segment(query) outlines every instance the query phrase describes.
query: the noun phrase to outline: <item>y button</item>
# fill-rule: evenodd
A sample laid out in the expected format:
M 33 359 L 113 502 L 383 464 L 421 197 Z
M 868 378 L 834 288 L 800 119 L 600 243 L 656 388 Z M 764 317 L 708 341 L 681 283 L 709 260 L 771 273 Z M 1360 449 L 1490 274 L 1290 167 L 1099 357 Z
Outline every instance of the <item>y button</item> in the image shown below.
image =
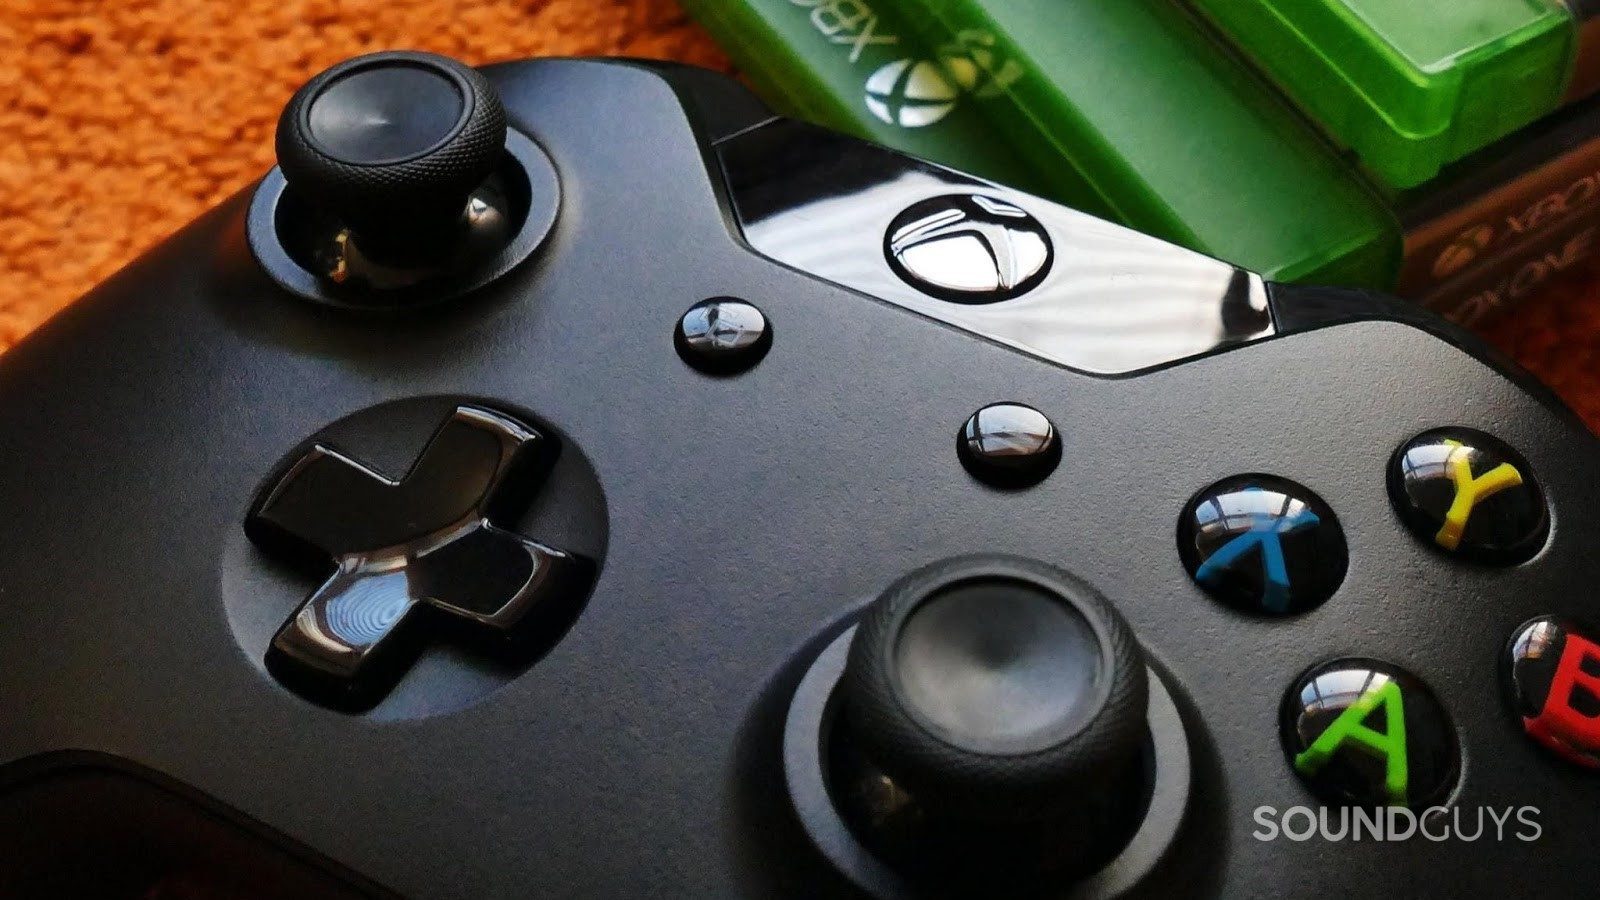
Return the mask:
M 1490 435 L 1465 427 L 1433 429 L 1414 438 L 1397 450 L 1388 472 L 1388 489 L 1398 515 L 1419 538 L 1446 553 L 1481 563 L 1511 565 L 1530 559 L 1545 544 L 1549 519 L 1543 494 L 1527 462 L 1513 448 Z

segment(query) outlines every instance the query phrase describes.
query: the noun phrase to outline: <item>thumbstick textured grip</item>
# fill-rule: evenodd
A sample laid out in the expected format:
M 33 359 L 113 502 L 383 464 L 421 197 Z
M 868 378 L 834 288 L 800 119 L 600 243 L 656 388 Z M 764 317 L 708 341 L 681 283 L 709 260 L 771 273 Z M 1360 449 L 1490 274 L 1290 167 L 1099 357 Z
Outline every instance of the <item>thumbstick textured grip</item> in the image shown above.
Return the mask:
M 289 185 L 309 201 L 329 208 L 361 237 L 379 240 L 406 232 L 421 232 L 446 227 L 459 219 L 470 195 L 495 169 L 505 149 L 506 113 L 494 89 L 480 73 L 455 60 L 429 53 L 397 51 L 371 54 L 345 61 L 315 76 L 293 96 L 280 117 L 275 137 L 278 162 Z
M 840 685 L 843 715 L 852 741 L 889 775 L 931 809 L 977 820 L 1018 823 L 1057 816 L 1076 805 L 1097 806 L 1103 794 L 1128 784 L 1124 775 L 1139 763 L 1146 736 L 1147 675 L 1141 651 L 1123 618 L 1092 588 L 1063 571 L 1035 561 L 1001 556 L 959 558 L 922 569 L 894 584 L 865 615 L 855 634 Z

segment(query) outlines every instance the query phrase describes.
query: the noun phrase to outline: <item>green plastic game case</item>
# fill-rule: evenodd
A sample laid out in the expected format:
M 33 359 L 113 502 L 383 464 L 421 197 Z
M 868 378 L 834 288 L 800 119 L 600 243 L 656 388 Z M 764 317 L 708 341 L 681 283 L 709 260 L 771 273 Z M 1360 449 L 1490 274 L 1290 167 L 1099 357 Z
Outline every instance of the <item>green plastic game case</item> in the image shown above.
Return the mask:
M 1015 0 L 881 0 L 879 8 L 894 8 L 916 23 L 927 44 L 969 35 L 993 41 L 993 64 L 1017 66 L 1021 74 L 1007 82 L 1007 103 L 988 103 L 984 109 L 1004 137 L 1029 155 L 1036 166 L 1070 166 L 1122 223 L 1281 279 L 1380 287 L 1394 284 L 1403 246 L 1399 222 L 1384 201 L 1304 118 L 1188 9 L 1171 0 L 1122 0 L 1104 3 Z
M 971 4 L 939 0 L 954 29 L 906 0 L 923 18 L 919 34 L 903 30 L 889 0 L 688 0 L 687 4 L 730 53 L 764 96 L 780 110 L 1049 197 L 1262 271 L 1272 277 L 1392 289 L 1466 322 L 1503 310 L 1600 248 L 1600 96 L 1586 99 L 1451 166 L 1433 183 L 1380 201 L 1323 141 L 1199 21 L 1159 0 L 1141 8 L 1017 11 L 970 28 Z M 923 65 L 910 77 L 911 63 L 930 61 L 949 72 L 940 85 Z M 1072 27 L 1076 41 L 1041 40 Z M 1041 66 L 1032 57 L 1066 52 Z
M 752 86 L 778 111 L 908 152 L 985 178 L 1074 203 L 1086 203 L 1091 195 L 1066 172 L 1043 173 L 1034 169 L 1007 142 L 994 139 L 990 123 L 975 107 L 991 92 L 975 82 L 985 71 L 974 66 L 953 71 L 937 64 L 890 12 L 856 0 L 682 0 L 682 5 L 723 47 Z
M 1378 179 L 1396 188 L 1411 188 L 1437 176 L 1443 165 L 1482 148 L 1555 110 L 1567 95 L 1580 54 L 1580 16 L 1588 19 L 1587 0 L 1573 0 L 1573 8 L 1558 0 L 1188 0 L 1226 34 L 1341 145 L 1350 148 Z
M 1024 189 L 1279 278 L 1376 287 L 1392 286 L 1400 263 L 1402 236 L 1394 215 L 1312 127 L 1186 10 L 1166 0 L 1085 3 L 1032 0 L 687 0 L 686 7 L 717 38 L 759 90 L 786 112 Z M 937 121 L 915 127 L 884 110 L 917 110 L 930 101 L 913 94 L 906 70 L 926 71 L 933 62 L 960 94 Z

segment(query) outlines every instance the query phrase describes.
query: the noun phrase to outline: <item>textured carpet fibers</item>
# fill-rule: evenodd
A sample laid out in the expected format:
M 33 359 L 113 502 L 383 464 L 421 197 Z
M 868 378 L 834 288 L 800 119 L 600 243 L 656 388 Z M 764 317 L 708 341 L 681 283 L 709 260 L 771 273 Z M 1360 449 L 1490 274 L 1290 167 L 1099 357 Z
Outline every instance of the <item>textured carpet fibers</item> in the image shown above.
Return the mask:
M 0 348 L 7 347 L 57 310 L 186 222 L 260 175 L 272 162 L 272 133 L 277 112 L 294 89 L 313 73 L 347 56 L 378 49 L 407 48 L 437 51 L 477 64 L 536 55 L 627 55 L 669 58 L 726 69 L 725 58 L 670 0 L 3 0 L 0 4 Z M 1598 431 L 1600 423 L 1600 269 L 1564 281 L 1488 328 L 1487 335 L 1556 389 Z

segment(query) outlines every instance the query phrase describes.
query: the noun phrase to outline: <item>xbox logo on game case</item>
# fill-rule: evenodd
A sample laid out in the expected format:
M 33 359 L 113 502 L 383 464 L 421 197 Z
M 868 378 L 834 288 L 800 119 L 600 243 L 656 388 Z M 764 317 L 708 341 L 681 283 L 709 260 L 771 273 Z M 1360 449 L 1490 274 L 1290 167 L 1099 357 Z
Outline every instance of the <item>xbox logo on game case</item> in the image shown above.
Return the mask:
M 926 127 L 944 119 L 967 94 L 984 100 L 996 97 L 1023 75 L 1023 68 L 1014 60 L 998 61 L 994 48 L 994 36 L 982 31 L 963 31 L 951 42 L 940 48 L 937 60 L 901 59 L 884 65 L 870 75 L 866 83 L 866 105 L 875 116 L 886 123 L 906 128 Z
M 969 28 L 958 33 L 954 39 L 940 48 L 938 55 L 946 70 L 965 92 L 980 99 L 990 99 L 1001 95 L 1025 73 L 1023 66 L 1014 59 L 1000 57 L 996 49 L 996 38 L 991 32 Z
M 885 65 L 868 77 L 866 84 L 866 105 L 875 116 L 889 124 L 907 128 L 919 128 L 934 124 L 950 113 L 960 99 L 961 91 L 948 80 L 936 63 L 926 60 L 901 59 Z
M 1493 242 L 1495 235 L 1493 225 L 1483 224 L 1464 231 L 1445 248 L 1436 259 L 1433 270 L 1435 277 L 1444 278 L 1460 272 L 1477 259 Z

